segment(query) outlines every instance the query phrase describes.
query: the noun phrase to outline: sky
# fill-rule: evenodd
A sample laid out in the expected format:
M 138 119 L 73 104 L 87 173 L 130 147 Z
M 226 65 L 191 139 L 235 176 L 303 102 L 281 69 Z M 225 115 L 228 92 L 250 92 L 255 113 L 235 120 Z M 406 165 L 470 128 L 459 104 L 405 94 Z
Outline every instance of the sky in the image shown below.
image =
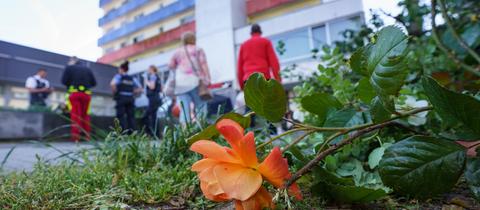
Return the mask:
M 75 55 L 83 59 L 91 60 L 95 60 L 101 56 L 102 50 L 97 45 L 97 39 L 102 35 L 102 31 L 98 26 L 98 19 L 103 15 L 103 11 L 98 7 L 98 0 L 0 0 L 0 40 L 5 41 L 54 52 L 70 56 Z M 390 13 L 395 14 L 400 12 L 396 5 L 399 0 L 363 0 L 367 19 L 370 16 L 369 9 L 382 9 Z M 386 24 L 392 24 L 394 21 L 386 19 Z

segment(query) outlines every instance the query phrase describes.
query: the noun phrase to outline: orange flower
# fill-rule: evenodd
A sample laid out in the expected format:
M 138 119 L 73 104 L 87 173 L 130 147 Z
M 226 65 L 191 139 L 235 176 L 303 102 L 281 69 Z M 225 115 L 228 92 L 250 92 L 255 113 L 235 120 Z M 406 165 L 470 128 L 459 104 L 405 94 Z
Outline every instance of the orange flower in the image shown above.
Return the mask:
M 262 187 L 263 178 L 278 188 L 282 188 L 285 182 L 291 175 L 288 169 L 288 161 L 282 157 L 280 149 L 276 146 L 260 165 L 257 158 L 253 132 L 250 132 L 244 135 L 244 129 L 235 121 L 228 119 L 224 119 L 215 124 L 218 130 L 228 142 L 231 148 L 221 146 L 215 142 L 208 140 L 201 140 L 194 143 L 190 149 L 195 152 L 202 154 L 205 157 L 192 165 L 192 170 L 198 173 L 201 189 L 205 196 L 209 199 L 215 201 L 226 201 L 232 199 L 236 200 L 236 209 L 261 209 L 265 207 L 273 207 L 272 198 L 266 189 Z M 294 184 L 288 189 L 297 199 L 301 199 L 301 194 L 296 184 Z

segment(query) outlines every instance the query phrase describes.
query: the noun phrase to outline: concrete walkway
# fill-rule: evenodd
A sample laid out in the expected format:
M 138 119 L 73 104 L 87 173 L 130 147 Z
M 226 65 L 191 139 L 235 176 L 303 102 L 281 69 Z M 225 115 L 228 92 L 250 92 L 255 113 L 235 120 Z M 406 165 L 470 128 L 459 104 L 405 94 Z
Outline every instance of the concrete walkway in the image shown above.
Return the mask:
M 51 145 L 50 146 L 41 142 L 22 142 L 16 143 L 11 142 L 7 143 L 0 143 L 0 164 L 5 158 L 8 154 L 12 148 L 14 148 L 8 157 L 2 169 L 7 172 L 12 171 L 31 171 L 34 165 L 37 161 L 37 157 L 43 160 L 59 161 L 54 159 L 65 153 L 74 152 L 79 150 L 83 148 L 91 147 L 91 144 L 77 144 L 70 142 L 63 142 L 47 143 Z

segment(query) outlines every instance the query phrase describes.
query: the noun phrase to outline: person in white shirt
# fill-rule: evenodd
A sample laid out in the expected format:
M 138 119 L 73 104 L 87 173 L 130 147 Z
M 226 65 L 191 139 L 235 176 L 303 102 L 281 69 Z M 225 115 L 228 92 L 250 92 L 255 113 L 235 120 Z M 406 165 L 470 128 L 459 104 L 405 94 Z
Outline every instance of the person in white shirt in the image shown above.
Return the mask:
M 53 89 L 50 85 L 49 81 L 47 79 L 46 81 L 47 72 L 44 68 L 40 68 L 35 75 L 31 76 L 27 78 L 25 87 L 27 88 L 30 93 L 30 105 L 31 107 L 36 106 L 45 107 L 46 105 L 46 100 L 51 92 L 53 91 Z

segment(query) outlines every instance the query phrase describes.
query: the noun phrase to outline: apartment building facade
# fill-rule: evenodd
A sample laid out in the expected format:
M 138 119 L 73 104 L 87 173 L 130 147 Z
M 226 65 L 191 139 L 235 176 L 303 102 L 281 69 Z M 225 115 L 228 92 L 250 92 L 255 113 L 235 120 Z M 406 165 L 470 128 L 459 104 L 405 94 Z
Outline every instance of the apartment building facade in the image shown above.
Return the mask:
M 238 50 L 241 44 L 250 37 L 250 26 L 254 23 L 260 24 L 263 29 L 263 35 L 270 38 L 277 48 L 281 40 L 284 45 L 285 51 L 277 54 L 283 67 L 295 63 L 299 72 L 308 74 L 309 70 L 313 70 L 318 61 L 313 60 L 311 51 L 333 43 L 344 38 L 340 33 L 346 29 L 354 29 L 360 27 L 364 22 L 364 18 L 362 0 L 100 0 L 100 7 L 105 11 L 105 15 L 99 20 L 99 25 L 105 33 L 98 41 L 98 45 L 103 48 L 104 54 L 98 61 L 104 63 L 115 65 L 127 59 L 131 61 L 131 74 L 147 71 L 149 65 L 155 65 L 165 71 L 170 58 L 176 48 L 180 46 L 180 39 L 182 34 L 187 31 L 195 31 L 197 38 L 197 45 L 205 49 L 214 83 L 236 80 L 236 62 Z

